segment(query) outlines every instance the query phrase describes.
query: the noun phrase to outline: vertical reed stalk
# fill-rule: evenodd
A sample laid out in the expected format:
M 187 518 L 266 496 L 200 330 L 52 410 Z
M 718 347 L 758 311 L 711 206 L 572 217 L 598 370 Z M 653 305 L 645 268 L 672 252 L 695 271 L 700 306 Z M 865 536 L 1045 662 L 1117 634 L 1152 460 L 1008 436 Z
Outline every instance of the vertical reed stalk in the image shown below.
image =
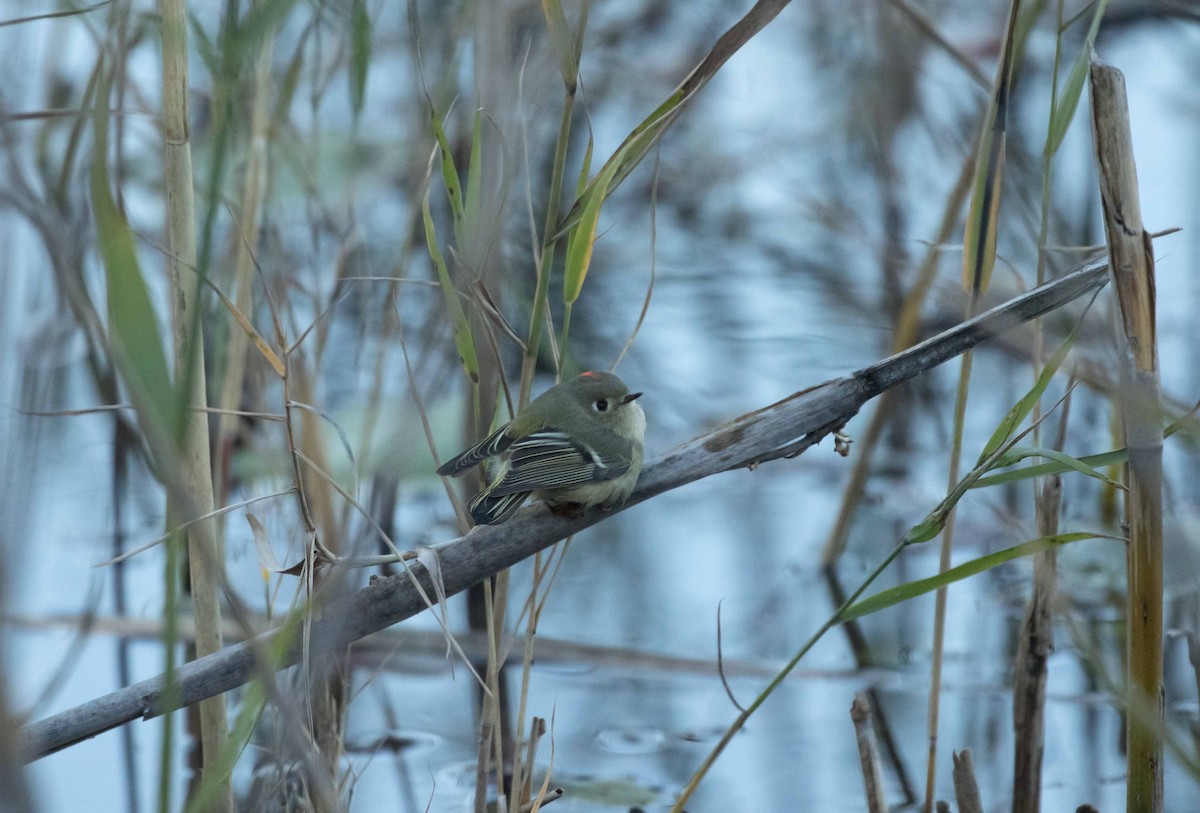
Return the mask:
M 944 650 L 945 622 L 948 598 L 947 587 L 940 587 L 936 592 L 930 680 L 930 698 L 928 706 L 928 742 L 925 798 L 923 810 L 927 813 L 932 812 L 936 784 L 937 744 L 940 713 L 940 696 Z M 973 353 L 969 350 L 962 354 L 956 394 L 953 431 L 948 472 L 948 493 L 953 491 L 960 479 L 960 463 Z M 943 574 L 950 569 L 957 510 L 951 510 L 947 515 L 941 537 L 938 573 Z M 964 320 L 970 320 L 978 312 L 978 293 L 974 292 L 970 296 Z
M 254 95 L 238 227 L 240 233 L 236 243 L 235 286 L 234 302 L 240 312 L 249 317 L 253 310 L 254 251 L 257 244 L 259 216 L 268 178 L 268 155 L 269 103 L 273 37 L 269 32 L 265 37 L 259 53 L 255 71 Z M 230 413 L 238 408 L 242 392 L 249 335 L 235 326 L 230 330 L 218 407 L 222 410 L 218 418 L 217 440 L 215 446 L 218 456 L 216 480 L 221 486 L 217 493 L 223 492 L 233 437 L 239 418 Z
M 188 119 L 188 79 L 187 20 L 184 0 L 160 0 L 162 37 L 163 127 L 173 315 L 176 379 L 178 390 L 188 394 L 190 408 L 185 411 L 180 477 L 188 493 L 178 503 L 199 516 L 212 512 L 214 504 L 207 415 L 201 408 L 207 406 L 203 343 L 199 314 L 200 281 L 196 268 L 196 235 L 192 165 Z M 191 524 L 186 533 L 196 629 L 195 650 L 200 658 L 222 649 L 219 586 L 223 558 L 213 520 Z M 222 695 L 200 702 L 200 716 L 203 771 L 216 769 L 227 741 L 226 703 Z M 233 811 L 232 791 L 227 778 L 214 798 L 213 811 Z
M 1047 661 L 1053 648 L 1053 606 L 1056 589 L 1057 569 L 1056 551 L 1051 549 L 1037 553 L 1034 560 L 1033 590 L 1023 618 L 1014 670 L 1014 704 L 1013 708 L 1014 744 L 1013 813 L 1037 813 L 1040 809 L 1041 774 L 1044 750 L 1045 694 L 1047 675 Z M 1057 475 L 1046 479 L 1037 503 L 1038 536 L 1049 537 L 1058 533 L 1061 498 L 1061 480 Z
M 1051 549 L 1035 555 L 1032 593 L 1023 618 L 1014 667 L 1014 763 L 1012 813 L 1038 813 L 1044 752 L 1045 696 L 1048 657 L 1053 647 L 1053 608 L 1057 577 L 1057 550 Z M 1048 241 L 1054 148 L 1054 114 L 1059 105 L 1058 85 L 1063 43 L 1064 0 L 1057 0 L 1055 52 L 1050 80 L 1050 119 L 1042 157 L 1041 214 L 1037 246 L 1036 285 L 1043 285 L 1046 273 L 1045 250 Z M 1035 514 L 1039 537 L 1058 533 L 1062 480 L 1056 476 L 1045 481 L 1040 492 L 1035 488 Z M 1044 338 L 1041 318 L 1033 321 L 1033 376 L 1035 383 L 1041 375 Z M 1042 405 L 1039 397 L 1031 413 L 1034 446 L 1040 445 L 1040 421 Z
M 1093 59 L 1090 71 L 1093 135 L 1110 261 L 1120 313 L 1117 336 L 1120 370 L 1119 398 L 1128 450 L 1126 512 L 1129 529 L 1127 623 L 1127 810 L 1131 813 L 1159 813 L 1163 808 L 1163 621 L 1162 498 L 1162 435 L 1156 338 L 1154 260 L 1150 237 L 1143 228 L 1124 79 L 1120 71 Z
M 549 282 L 556 253 L 557 241 L 555 234 L 558 228 L 561 202 L 561 193 L 576 92 L 574 84 L 567 86 L 564 96 L 564 102 L 552 168 L 542 249 L 537 268 L 537 282 L 534 296 L 528 341 L 522 367 L 519 403 L 519 408 L 523 408 L 529 401 L 542 332 L 549 291 Z
M 977 314 L 981 296 L 986 292 L 995 260 L 1004 165 L 1008 113 L 1010 102 L 1009 91 L 1016 53 L 1015 43 L 1022 0 L 1012 0 L 1004 36 L 1002 57 L 997 67 L 993 91 L 977 150 L 977 162 L 971 204 L 964 231 L 963 264 L 963 283 L 968 295 L 966 320 Z M 931 665 L 930 694 L 928 709 L 928 745 L 925 799 L 923 809 L 926 813 L 932 812 L 936 781 L 937 748 L 947 595 L 946 587 L 940 587 L 936 593 Z M 952 492 L 958 483 L 965 419 L 973 354 L 969 349 L 962 355 L 955 405 L 953 436 L 949 463 L 948 492 Z M 950 567 L 956 511 L 952 509 L 947 515 L 942 534 L 938 574 L 946 572 Z

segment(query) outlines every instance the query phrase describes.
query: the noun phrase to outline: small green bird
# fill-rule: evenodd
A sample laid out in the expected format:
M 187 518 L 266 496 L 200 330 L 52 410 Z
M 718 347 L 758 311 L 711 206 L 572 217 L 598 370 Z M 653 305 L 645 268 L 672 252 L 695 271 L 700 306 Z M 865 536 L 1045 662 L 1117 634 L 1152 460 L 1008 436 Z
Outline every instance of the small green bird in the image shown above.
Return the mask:
M 617 375 L 607 372 L 587 372 L 550 389 L 528 404 L 514 419 L 475 445 L 448 461 L 436 471 L 442 476 L 458 476 L 490 457 L 504 455 L 503 463 L 488 486 L 470 503 L 469 510 L 476 523 L 493 525 L 505 522 L 531 493 L 555 510 L 569 505 L 585 508 L 601 504 L 608 508 L 622 504 L 634 489 L 643 461 L 646 420 L 642 408 L 634 402 L 643 393 L 631 391 Z

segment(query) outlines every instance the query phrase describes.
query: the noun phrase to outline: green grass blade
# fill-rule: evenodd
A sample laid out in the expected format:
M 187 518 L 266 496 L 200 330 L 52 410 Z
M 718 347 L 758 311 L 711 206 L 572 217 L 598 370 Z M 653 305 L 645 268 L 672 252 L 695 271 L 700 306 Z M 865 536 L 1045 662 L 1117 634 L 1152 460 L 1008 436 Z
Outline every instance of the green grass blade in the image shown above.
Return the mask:
M 428 251 L 434 264 L 443 293 L 447 309 L 451 317 L 456 347 L 465 372 L 471 381 L 477 384 L 480 380 L 479 365 L 469 321 L 462 306 L 437 241 L 437 236 L 430 209 L 427 189 L 423 200 L 422 213 Z
M 610 190 L 619 182 L 618 178 L 624 167 L 627 174 L 637 162 L 628 163 L 622 160 L 622 153 L 640 156 L 650 149 L 661 130 L 647 129 L 623 146 L 586 187 L 577 202 L 581 206 L 578 224 L 569 235 L 564 271 L 564 302 L 570 304 L 578 299 L 591 261 L 601 208 Z M 584 173 L 591 157 L 591 141 L 585 163 Z
M 1049 155 L 1054 155 L 1058 151 L 1073 120 L 1087 75 L 1094 44 L 1102 18 L 1110 0 L 1099 0 L 1082 47 L 1073 65 L 1057 105 L 1052 113 L 1046 149 Z
M 1011 471 L 992 474 L 980 478 L 969 487 L 980 488 L 1016 482 L 1037 477 L 1059 474 L 1069 471 L 1071 467 L 1062 463 L 1052 462 L 1037 465 Z M 1128 457 L 1128 449 L 1121 448 L 1116 450 L 1075 458 L 1079 462 L 1096 469 L 1125 462 Z M 1191 419 L 1194 409 L 1181 418 L 1171 423 L 1164 431 L 1164 439 L 1168 438 L 1183 429 Z
M 1070 466 L 1057 462 L 1050 462 L 1014 470 L 990 474 L 980 478 L 969 487 L 973 489 L 994 486 L 1023 481 L 1029 479 L 1063 473 L 1072 470 Z M 1095 468 L 1123 463 L 1128 457 L 1128 450 L 1123 448 L 1117 450 L 1076 458 L 1075 460 L 1090 467 Z
M 875 613 L 986 571 L 1012 560 L 1061 546 L 1073 542 L 1096 538 L 1115 538 L 1101 534 L 1088 532 L 1075 532 L 1042 537 L 972 560 L 935 576 L 910 582 L 882 591 L 856 603 L 839 615 L 838 622 L 845 622 Z
M 430 119 L 439 148 L 440 162 L 440 168 L 444 184 L 455 223 L 457 229 L 464 219 L 464 208 L 462 188 L 458 172 L 454 162 L 452 149 L 444 130 L 443 121 L 431 104 L 430 109 Z
M 184 813 L 200 813 L 210 809 L 221 791 L 221 787 L 231 774 L 235 765 L 252 738 L 265 709 L 266 698 L 260 681 L 255 680 L 250 683 L 243 695 L 241 708 L 226 745 L 220 756 L 215 770 L 203 772 L 199 786 L 190 796 Z
M 117 366 L 129 389 L 133 404 L 146 430 L 173 441 L 179 437 L 180 413 L 163 347 L 163 340 L 147 287 L 141 273 L 131 229 L 117 208 L 112 197 L 106 162 L 109 91 L 109 77 L 105 75 L 96 94 L 94 119 L 95 143 L 90 165 L 90 189 L 99 249 L 105 270 L 107 296 L 109 340 Z
M 549 32 L 550 39 L 564 84 L 570 89 L 575 88 L 578 59 L 576 49 L 560 0 L 542 0 L 542 8 Z
M 307 41 L 307 36 L 301 36 L 288 63 L 282 79 L 279 84 L 275 103 L 271 117 L 271 131 L 277 131 L 281 124 L 286 121 L 298 86 L 304 62 L 303 58 Z
M 1100 480 L 1111 486 L 1124 489 L 1124 486 L 1118 483 L 1083 461 L 1053 449 L 1030 447 L 1014 447 L 999 458 L 994 465 L 995 468 L 1004 468 L 1031 457 L 1039 457 L 1052 460 L 1061 465 L 1067 467 L 1063 470 L 1072 470 Z
M 577 24 L 573 43 L 574 47 L 573 60 L 574 75 L 577 77 L 579 69 L 585 37 L 587 23 L 590 12 L 591 0 L 583 0 L 579 8 Z
M 963 257 L 963 287 L 972 296 L 986 293 L 995 261 L 999 209 L 1003 182 L 1010 84 L 1014 63 L 1014 46 L 1021 2 L 1012 0 L 1005 36 L 1003 55 L 999 66 L 992 99 L 985 118 L 975 173 L 972 196 L 965 227 Z
M 363 105 L 372 49 L 372 25 L 367 8 L 366 0 L 353 0 L 350 21 L 350 43 L 349 76 L 351 105 L 354 117 L 358 118 Z
M 296 4 L 298 0 L 262 0 L 253 5 L 237 25 L 237 29 L 227 41 L 230 52 L 227 57 L 236 60 L 256 52 L 267 35 L 277 31 L 283 24 L 284 20 Z
M 688 98 L 682 91 L 678 90 L 637 126 L 608 160 L 594 179 L 578 196 L 571 209 L 560 224 L 558 231 L 560 235 L 582 221 L 584 209 L 591 198 L 602 191 L 602 198 L 622 182 L 648 152 L 660 135 L 673 123 L 683 103 Z
M 578 299 L 588 272 L 595 242 L 601 208 L 614 170 L 611 168 L 601 173 L 595 184 L 589 188 L 589 193 L 582 211 L 579 224 L 570 234 L 565 257 L 563 299 L 565 303 L 572 304 Z
M 578 199 L 582 197 L 587 187 L 588 179 L 590 173 L 594 155 L 594 138 L 589 134 L 576 191 L 576 198 Z
M 1043 368 L 1033 388 L 1022 397 L 1008 412 L 984 447 L 977 461 L 977 465 L 995 453 L 1012 435 L 1017 428 L 1033 410 L 1062 364 L 1076 339 L 1077 329 L 1070 334 Z
M 469 239 L 474 233 L 480 222 L 483 172 L 482 141 L 482 112 L 477 110 L 474 117 L 464 205 L 462 230 L 458 237 L 460 249 L 464 243 L 464 239 Z
M 206 32 L 198 16 L 193 12 L 187 15 L 189 27 L 196 50 L 206 68 L 211 75 L 219 75 L 221 59 L 216 46 Z

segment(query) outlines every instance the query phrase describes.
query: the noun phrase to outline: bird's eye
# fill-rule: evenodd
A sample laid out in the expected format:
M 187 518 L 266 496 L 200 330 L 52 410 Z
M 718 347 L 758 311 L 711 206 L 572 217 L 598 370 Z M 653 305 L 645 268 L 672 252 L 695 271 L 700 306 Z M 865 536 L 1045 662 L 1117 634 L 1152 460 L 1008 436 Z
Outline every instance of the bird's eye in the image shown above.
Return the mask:
M 608 410 L 609 405 L 606 399 L 600 399 L 593 403 L 593 408 L 598 412 L 604 412 Z

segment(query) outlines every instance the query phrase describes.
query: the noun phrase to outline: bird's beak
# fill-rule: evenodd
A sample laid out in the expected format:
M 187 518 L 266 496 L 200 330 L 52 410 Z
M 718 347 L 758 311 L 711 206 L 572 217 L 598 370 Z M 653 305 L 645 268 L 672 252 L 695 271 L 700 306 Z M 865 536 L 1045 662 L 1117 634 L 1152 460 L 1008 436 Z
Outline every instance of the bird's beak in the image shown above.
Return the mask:
M 634 401 L 640 397 L 644 393 L 640 392 L 635 392 L 625 396 L 622 402 L 623 405 L 628 404 Z

